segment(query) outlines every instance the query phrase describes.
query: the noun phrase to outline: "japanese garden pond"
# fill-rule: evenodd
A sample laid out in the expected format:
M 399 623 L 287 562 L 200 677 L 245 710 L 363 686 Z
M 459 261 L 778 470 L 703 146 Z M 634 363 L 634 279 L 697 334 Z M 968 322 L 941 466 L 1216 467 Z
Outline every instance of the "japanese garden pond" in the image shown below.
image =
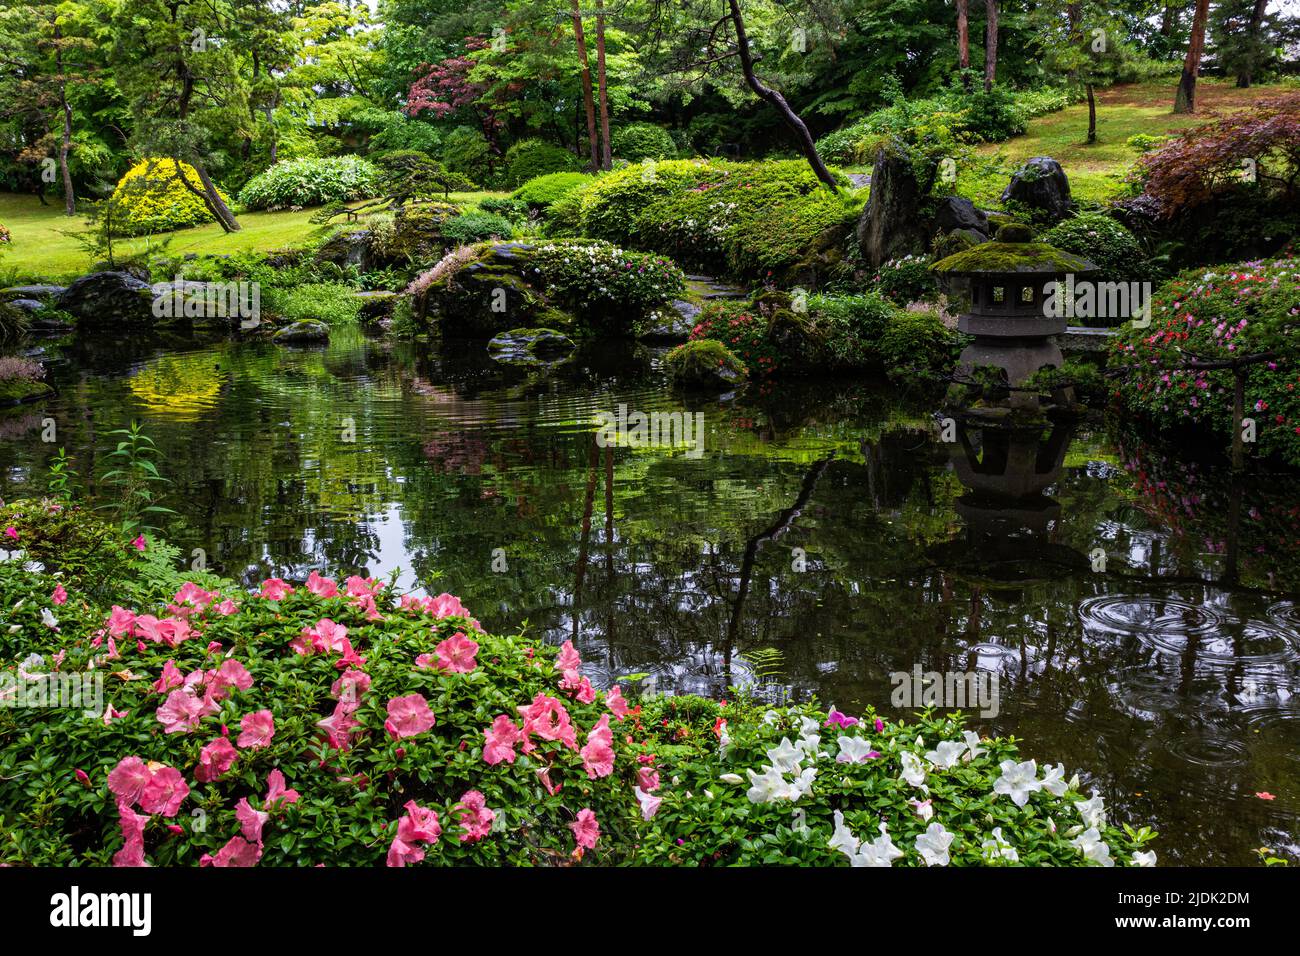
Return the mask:
M 42 346 L 56 398 L 0 415 L 0 498 L 42 493 L 53 448 L 64 445 L 83 475 L 112 447 L 106 433 L 137 418 L 159 447 L 170 486 L 168 537 L 189 555 L 200 549 L 212 569 L 251 584 L 273 574 L 300 581 L 315 567 L 384 577 L 396 572 L 403 588 L 457 593 L 490 632 L 525 627 L 555 643 L 573 638 L 595 683 L 642 681 L 662 691 L 725 694 L 729 685 L 906 716 L 891 703 L 893 672 L 982 670 L 998 676 L 997 716 L 969 712 L 972 728 L 1023 737 L 1025 754 L 1085 772 L 1120 816 L 1157 826 L 1162 863 L 1250 864 L 1263 843 L 1296 854 L 1300 819 L 1300 478 L 1259 469 L 1236 481 L 1225 467 L 1088 423 L 1013 440 L 964 431 L 946 443 L 932 406 L 885 383 L 856 380 L 772 387 L 720 398 L 675 394 L 661 380 L 657 349 L 606 347 L 549 372 L 494 365 L 477 345 L 434 353 L 340 329 L 327 347 L 304 349 L 183 335 L 53 339 Z M 603 416 L 623 407 L 627 413 L 688 412 L 703 415 L 700 445 L 597 440 Z M 57 445 L 41 441 L 45 418 L 57 422 Z

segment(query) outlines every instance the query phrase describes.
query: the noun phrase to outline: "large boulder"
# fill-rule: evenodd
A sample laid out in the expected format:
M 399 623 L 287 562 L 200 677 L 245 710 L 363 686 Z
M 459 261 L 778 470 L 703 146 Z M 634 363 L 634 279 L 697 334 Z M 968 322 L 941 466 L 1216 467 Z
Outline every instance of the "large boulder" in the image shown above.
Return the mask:
M 56 307 L 76 317 L 82 326 L 111 328 L 149 326 L 156 320 L 153 311 L 154 293 L 149 283 L 121 271 L 104 271 L 90 274 L 77 279 L 61 293 L 55 301 Z
M 566 360 L 575 347 L 573 341 L 567 336 L 552 329 L 542 328 L 517 328 L 496 336 L 488 344 L 489 355 L 495 360 L 505 364 L 534 365 L 552 365 Z
M 991 233 L 987 214 L 974 205 L 971 200 L 958 196 L 948 196 L 940 201 L 935 212 L 935 227 L 946 234 L 954 230 L 973 230 L 988 237 Z
M 66 291 L 67 286 L 44 284 L 14 286 L 0 290 L 0 300 L 7 300 L 12 301 L 20 299 L 36 300 L 47 299 L 56 299 Z
M 329 338 L 329 327 L 321 322 L 309 319 L 303 319 L 294 322 L 276 331 L 272 337 L 272 341 L 276 344 L 287 345 L 300 345 L 326 343 Z
M 866 207 L 857 225 L 857 236 L 863 258 L 874 267 L 894 258 L 926 252 L 931 234 L 927 218 L 920 212 L 924 198 L 910 161 L 906 156 L 883 147 L 877 153 L 871 177 L 871 193 Z
M 1013 202 L 1027 208 L 1036 219 L 1054 223 L 1066 218 L 1073 208 L 1068 179 L 1061 165 L 1051 157 L 1039 156 L 1029 160 L 1015 172 L 1001 197 L 1003 203 Z

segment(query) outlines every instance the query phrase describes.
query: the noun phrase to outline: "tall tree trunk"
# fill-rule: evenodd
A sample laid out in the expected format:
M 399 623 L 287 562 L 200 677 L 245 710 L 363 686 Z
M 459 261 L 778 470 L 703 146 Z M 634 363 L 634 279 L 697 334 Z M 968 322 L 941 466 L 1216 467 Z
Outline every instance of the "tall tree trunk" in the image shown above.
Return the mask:
M 1209 0 L 1197 0 L 1192 23 L 1188 49 L 1176 94 L 1173 112 L 1178 113 L 1194 113 L 1196 81 L 1204 49 L 1206 26 L 1208 18 Z
M 612 149 L 610 139 L 610 122 L 607 93 L 606 74 L 604 0 L 596 0 L 597 77 L 599 98 L 600 128 L 601 132 L 603 169 L 612 170 Z
M 1254 59 L 1254 53 L 1258 48 L 1258 40 L 1268 0 L 1255 0 L 1248 29 L 1248 35 L 1252 41 L 1251 50 L 1251 56 L 1246 62 L 1237 77 L 1237 88 L 1249 88 L 1253 82 Z
M 180 157 L 173 155 L 175 179 L 203 200 L 209 211 L 226 233 L 240 231 L 241 227 L 233 213 L 221 197 L 203 162 L 196 155 L 190 165 L 194 168 L 203 188 L 197 190 L 183 173 Z M 181 80 L 181 92 L 178 98 L 177 115 L 182 127 L 186 124 L 194 87 L 194 78 L 182 53 L 177 59 L 177 74 Z
M 590 153 L 590 164 L 593 171 L 600 169 L 598 150 L 597 129 L 591 76 L 581 16 L 580 0 L 571 0 L 571 13 L 577 49 L 581 67 L 581 78 L 589 139 Z
M 998 46 L 998 11 L 997 0 L 985 0 L 987 21 L 986 28 L 985 57 L 984 88 L 986 92 L 991 92 L 995 81 Z
M 1160 34 L 1165 37 L 1171 37 L 1174 32 L 1176 24 L 1176 10 L 1174 4 L 1174 0 L 1165 0 L 1164 6 L 1162 12 Z
M 1087 139 L 1088 144 L 1096 142 L 1096 106 L 1093 83 L 1089 82 L 1085 84 L 1086 88 L 1089 113 L 1089 125 Z
M 962 74 L 963 88 L 969 92 L 970 80 L 968 72 L 970 65 L 968 12 L 969 0 L 956 0 L 958 46 L 959 50 L 959 68 Z
M 795 135 L 801 152 L 820 181 L 833 190 L 838 190 L 838 185 L 819 155 L 812 137 L 806 125 L 790 106 L 780 92 L 768 87 L 757 78 L 749 45 L 743 17 L 738 0 L 728 0 L 730 15 L 736 31 L 738 54 L 746 81 L 753 92 L 775 109 Z
M 75 216 L 75 196 L 68 162 L 72 133 L 72 109 L 67 97 L 67 81 L 63 71 L 63 63 L 60 25 L 56 22 L 54 26 L 53 36 L 56 56 L 56 69 L 58 74 L 60 103 L 63 120 L 59 159 L 64 191 L 65 214 L 70 217 Z

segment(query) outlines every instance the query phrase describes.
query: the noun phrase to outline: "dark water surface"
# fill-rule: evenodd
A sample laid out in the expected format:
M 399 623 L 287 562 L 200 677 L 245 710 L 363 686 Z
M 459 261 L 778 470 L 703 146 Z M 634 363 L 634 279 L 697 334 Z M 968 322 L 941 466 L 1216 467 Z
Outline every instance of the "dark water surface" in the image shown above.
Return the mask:
M 1082 772 L 1124 819 L 1156 825 L 1161 863 L 1252 864 L 1259 845 L 1300 855 L 1300 480 L 1259 471 L 1233 482 L 1225 469 L 1086 425 L 1012 439 L 968 431 L 943 444 L 930 408 L 879 382 L 847 381 L 724 399 L 676 397 L 659 379 L 654 352 L 610 349 L 548 375 L 495 367 L 476 348 L 431 357 L 342 330 L 327 348 L 306 350 L 180 336 L 47 342 L 45 359 L 61 395 L 42 407 L 0 414 L 0 497 L 41 493 L 54 446 L 40 443 L 40 418 L 52 416 L 82 475 L 112 446 L 104 434 L 137 418 L 163 451 L 162 472 L 175 483 L 165 503 L 181 515 L 169 535 L 185 552 L 202 547 L 216 571 L 252 583 L 271 574 L 302 580 L 312 567 L 383 576 L 398 568 L 403 586 L 457 593 L 490 631 L 527 626 L 556 642 L 572 636 L 598 683 L 644 673 L 658 690 L 719 694 L 735 682 L 774 696 L 813 694 L 850 712 L 869 704 L 892 716 L 890 672 L 984 670 L 999 675 L 1000 713 L 970 722 L 986 733 L 1016 733 L 1028 754 Z M 699 458 L 682 447 L 599 447 L 598 412 L 700 411 L 706 427 Z

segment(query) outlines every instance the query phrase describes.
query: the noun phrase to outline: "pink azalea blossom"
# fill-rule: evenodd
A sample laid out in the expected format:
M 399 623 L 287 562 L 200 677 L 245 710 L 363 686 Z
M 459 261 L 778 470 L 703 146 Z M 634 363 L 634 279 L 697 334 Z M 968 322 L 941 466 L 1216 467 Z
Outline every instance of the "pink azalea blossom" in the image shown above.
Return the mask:
M 294 588 L 279 578 L 270 578 L 261 583 L 260 596 L 266 600 L 275 601 L 281 601 L 288 595 L 294 593 Z
M 485 798 L 481 792 L 474 790 L 466 792 L 461 798 L 458 805 L 462 808 L 457 821 L 466 830 L 460 837 L 460 842 L 477 842 L 489 834 L 497 813 L 486 808 Z
M 78 769 L 74 769 L 74 777 L 82 784 L 89 787 L 91 785 L 89 776 L 85 772 L 84 770 Z
M 129 715 L 130 711 L 117 711 L 109 701 L 101 718 L 104 726 L 109 726 L 112 720 L 124 718 Z
M 141 534 L 132 542 L 132 546 L 139 552 L 142 552 L 146 550 L 146 541 L 143 535 Z
M 360 696 L 369 690 L 371 683 L 371 676 L 359 669 L 348 669 L 337 678 L 331 688 L 331 695 L 337 699 L 353 702 L 359 701 Z
M 260 859 L 262 852 L 262 847 L 260 843 L 249 842 L 243 836 L 234 836 L 220 849 L 215 856 L 204 854 L 200 860 L 200 866 L 229 867 L 254 867 Z
M 527 737 L 534 734 L 545 740 L 559 741 L 572 750 L 577 750 L 576 728 L 571 724 L 569 715 L 560 701 L 539 692 L 529 706 L 516 708 L 523 718 L 523 733 L 526 751 L 528 747 Z
M 609 727 L 609 714 L 604 714 L 588 734 L 587 743 L 580 751 L 584 767 L 590 780 L 607 776 L 612 773 L 615 756 L 612 744 L 612 733 Z
M 222 698 L 232 688 L 240 690 L 246 690 L 252 687 L 254 680 L 242 663 L 233 659 L 226 659 L 214 674 L 212 680 L 212 685 Z
M 163 693 L 173 688 L 183 686 L 184 680 L 182 674 L 170 658 L 165 664 L 160 678 L 153 683 L 153 690 L 158 693 Z
M 417 692 L 403 696 L 390 699 L 387 706 L 388 718 L 385 722 L 385 728 L 394 739 L 401 739 L 417 735 L 426 731 L 434 726 L 435 718 L 425 698 Z
M 264 826 L 269 819 L 269 814 L 254 808 L 249 804 L 247 797 L 240 799 L 236 805 L 235 815 L 241 826 L 241 833 L 248 842 L 258 844 L 262 843 L 262 835 Z
M 4 535 L 16 541 L 19 539 L 19 534 L 13 526 L 7 526 L 4 532 Z
M 295 790 L 286 788 L 284 775 L 278 768 L 272 770 L 268 775 L 268 792 L 263 805 L 269 810 L 273 808 L 277 802 L 282 801 L 287 805 L 295 803 L 299 800 L 299 793 Z
M 121 759 L 114 769 L 108 774 L 108 788 L 117 799 L 129 806 L 138 803 L 145 788 L 152 776 L 152 772 L 144 761 L 136 756 L 129 756 Z
M 185 582 L 175 595 L 173 600 L 178 604 L 190 604 L 197 608 L 204 608 L 212 602 L 217 595 L 213 592 L 209 592 L 192 582 Z
M 136 619 L 136 615 L 132 611 L 113 605 L 107 626 L 110 634 L 117 637 L 128 636 L 132 634 Z
M 539 780 L 550 795 L 554 795 L 563 788 L 563 784 L 553 784 L 549 775 L 549 767 L 543 767 L 536 772 Z
M 260 749 L 269 746 L 275 734 L 274 722 L 272 712 L 267 709 L 243 716 L 240 723 L 241 733 L 237 740 L 237 746 L 241 749 Z
M 514 747 L 523 741 L 524 737 L 518 726 L 505 715 L 499 715 L 489 729 L 484 732 L 485 740 L 483 756 L 486 763 L 492 766 L 503 761 L 513 764 L 516 757 Z
M 156 717 L 164 726 L 165 733 L 189 732 L 196 728 L 201 717 L 207 713 L 205 702 L 196 698 L 185 690 L 173 690 L 168 696 L 166 702 L 156 711 Z
M 403 867 L 409 863 L 418 863 L 424 859 L 425 854 L 422 848 L 408 844 L 400 839 L 395 837 L 390 846 L 385 864 L 389 867 Z
M 417 669 L 436 669 L 439 665 L 439 660 L 436 654 L 428 653 L 420 653 L 416 658 L 415 662 Z
M 435 650 L 440 668 L 452 673 L 468 673 L 474 670 L 477 665 L 475 656 L 480 645 L 459 631 L 451 637 L 438 644 Z
M 363 578 L 354 575 L 347 578 L 345 582 L 346 594 L 350 597 L 358 597 L 373 596 L 384 588 L 383 582 L 372 578 Z
M 359 669 L 364 667 L 366 662 L 366 658 L 359 656 L 348 639 L 344 638 L 342 642 L 341 653 L 341 657 L 335 663 L 336 668 L 342 670 L 349 668 L 355 668 Z
M 657 812 L 662 801 L 662 798 L 656 797 L 639 787 L 634 789 L 634 794 L 640 806 L 642 814 L 644 820 L 648 821 L 654 817 Z
M 847 715 L 832 707 L 823 726 L 837 726 L 841 728 L 846 728 L 859 724 L 859 719 Z
M 576 819 L 568 825 L 573 832 L 576 844 L 581 848 L 594 849 L 600 835 L 599 825 L 594 812 L 587 807 L 578 812 Z
M 441 619 L 449 617 L 459 617 L 470 619 L 470 613 L 457 597 L 445 592 L 436 597 L 428 600 L 425 605 L 425 609 L 436 619 Z
M 144 828 L 150 819 L 148 815 L 136 814 L 125 801 L 119 801 L 119 824 L 125 844 L 113 857 L 113 867 L 140 867 L 149 866 L 144 856 L 144 845 L 143 840 Z
M 581 668 L 581 658 L 571 642 L 566 640 L 561 646 L 561 650 L 555 661 L 555 669 L 560 672 L 577 671 Z
M 318 721 L 315 725 L 326 731 L 329 744 L 334 748 L 345 751 L 350 749 L 352 731 L 361 724 L 351 716 L 357 707 L 357 703 L 344 700 L 339 700 L 336 704 L 334 712 L 328 717 Z
M 637 769 L 637 786 L 642 790 L 648 793 L 658 789 L 660 785 L 660 778 L 658 772 L 651 767 L 644 766 Z
M 407 812 L 398 823 L 398 837 L 408 843 L 422 842 L 432 844 L 437 842 L 442 832 L 436 812 L 419 806 L 413 799 L 403 805 Z
M 181 804 L 188 795 L 190 790 L 182 775 L 176 769 L 169 767 L 161 767 L 153 773 L 140 798 L 140 806 L 145 812 L 169 817 L 176 816 Z
M 611 712 L 621 721 L 629 711 L 629 706 L 622 694 L 620 686 L 616 685 L 606 696 L 606 705 Z
M 200 764 L 195 771 L 195 779 L 202 783 L 215 781 L 228 772 L 238 755 L 237 751 L 226 737 L 218 737 L 202 748 L 200 752 Z
M 307 590 L 312 594 L 322 599 L 336 597 L 338 593 L 337 583 L 332 579 L 321 577 L 314 569 L 310 574 L 305 585 Z
M 67 599 L 67 593 L 62 584 L 57 584 L 50 596 L 50 600 L 56 605 L 60 606 L 66 603 Z

